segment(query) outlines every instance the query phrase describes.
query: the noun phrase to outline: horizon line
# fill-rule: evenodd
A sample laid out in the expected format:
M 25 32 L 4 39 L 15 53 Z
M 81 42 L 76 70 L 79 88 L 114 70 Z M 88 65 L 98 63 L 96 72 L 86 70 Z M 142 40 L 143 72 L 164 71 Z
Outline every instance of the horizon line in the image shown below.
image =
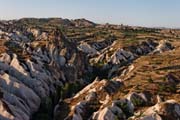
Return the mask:
M 72 20 L 83 19 L 87 20 L 96 24 L 105 25 L 105 24 L 116 25 L 121 25 L 133 27 L 138 27 L 151 28 L 166 29 L 180 29 L 180 27 L 172 27 L 158 26 L 150 26 L 146 25 L 148 26 L 144 25 L 140 25 L 130 24 L 117 23 L 109 22 L 105 21 L 107 22 L 103 21 L 105 22 L 97 22 L 93 20 L 88 19 L 84 17 L 76 18 L 59 17 L 55 16 L 57 17 L 53 17 L 53 16 L 51 17 L 22 17 L 12 18 L 8 19 L 8 18 L 3 19 L 5 18 L 1 19 L 0 17 L 0 21 L 11 21 L 15 20 L 28 19 L 65 19 Z

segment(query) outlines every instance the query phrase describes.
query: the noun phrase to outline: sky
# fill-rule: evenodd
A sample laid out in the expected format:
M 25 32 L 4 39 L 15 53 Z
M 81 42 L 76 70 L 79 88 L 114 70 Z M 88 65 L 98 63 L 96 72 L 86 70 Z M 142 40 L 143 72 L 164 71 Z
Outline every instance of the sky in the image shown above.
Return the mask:
M 17 19 L 27 17 L 47 18 L 52 17 L 57 17 L 66 18 L 70 19 L 85 18 L 94 22 L 99 23 L 104 23 L 121 24 L 137 26 L 154 27 L 161 27 L 180 28 L 180 0 L 0 0 L 0 19 L 2 20 Z

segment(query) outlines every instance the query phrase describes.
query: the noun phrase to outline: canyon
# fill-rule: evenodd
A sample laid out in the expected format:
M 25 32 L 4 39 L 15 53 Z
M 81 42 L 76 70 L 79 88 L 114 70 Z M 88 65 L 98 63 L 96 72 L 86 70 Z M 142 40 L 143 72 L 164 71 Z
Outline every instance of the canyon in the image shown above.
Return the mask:
M 71 20 L 59 18 L 38 19 L 34 18 L 24 18 L 18 20 L 0 21 L 0 113 L 0 120 L 180 120 L 180 44 L 180 29 L 175 29 L 155 28 L 137 27 L 124 25 L 102 24 L 98 24 L 85 19 L 81 19 Z

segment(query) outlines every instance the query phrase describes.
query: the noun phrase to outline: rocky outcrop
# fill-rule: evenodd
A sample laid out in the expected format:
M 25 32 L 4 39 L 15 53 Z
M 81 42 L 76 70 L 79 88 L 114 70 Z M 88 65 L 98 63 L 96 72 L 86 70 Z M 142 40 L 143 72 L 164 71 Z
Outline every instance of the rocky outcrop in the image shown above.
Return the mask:
M 79 49 L 85 53 L 86 53 L 93 56 L 99 54 L 99 52 L 94 48 L 89 45 L 90 44 L 85 43 L 81 43 L 78 47 Z
M 99 81 L 98 78 L 95 81 L 87 86 L 79 92 L 72 98 L 66 101 L 71 107 L 70 108 L 70 113 L 67 118 L 68 119 L 73 119 L 71 120 L 80 119 L 90 118 L 94 111 L 98 110 L 101 104 L 104 105 L 106 105 L 109 101 L 112 98 L 108 97 L 119 90 L 123 85 L 121 82 L 117 81 L 113 81 L 103 80 Z M 55 113 L 58 113 L 58 109 L 56 109 Z M 60 108 L 59 104 L 57 107 Z M 70 105 L 73 104 L 72 106 Z
M 112 45 L 114 43 L 115 39 L 116 38 L 111 37 L 106 39 L 105 39 L 97 41 L 97 42 L 90 43 L 92 47 L 99 51 L 103 50 L 104 52 L 104 49 L 108 49 L 108 47 Z
M 108 107 L 105 107 L 105 108 L 94 113 L 92 117 L 93 120 L 112 120 L 119 119 L 126 120 L 127 116 L 126 118 L 126 114 L 132 114 L 134 110 L 134 108 L 133 104 L 126 99 L 123 99 L 119 101 L 113 101 L 112 105 Z
M 115 100 L 112 100 L 112 96 L 123 86 L 123 79 L 118 79 L 118 77 L 116 77 L 111 80 L 97 80 L 99 79 L 94 80 L 91 84 L 87 85 L 84 89 L 79 92 L 73 97 L 67 101 L 66 101 L 69 105 L 71 111 L 66 119 L 84 119 L 86 118 L 94 120 L 111 120 L 120 119 L 125 120 L 129 118 L 134 115 L 136 109 L 143 106 L 148 106 L 152 104 L 152 98 L 149 97 L 149 93 L 140 93 L 132 92 L 128 94 L 123 98 Z M 136 59 L 142 55 L 146 55 L 152 52 L 155 50 L 159 43 L 149 40 L 150 41 L 142 42 L 142 43 L 135 46 L 125 47 L 126 48 L 119 49 L 113 53 L 110 57 L 107 57 L 108 52 L 106 50 L 96 58 L 91 58 L 94 60 L 101 61 L 105 61 L 104 66 L 107 61 L 108 64 L 117 65 L 122 65 L 125 63 L 129 64 L 128 63 Z M 129 67 L 122 68 L 121 76 L 127 76 L 135 67 L 134 65 L 130 65 Z M 110 70 L 108 76 L 112 76 L 113 72 L 114 72 L 118 71 L 119 67 L 115 65 L 114 71 Z M 95 103 L 95 109 L 92 109 L 92 107 Z M 56 113 L 58 112 L 58 108 L 57 111 L 53 111 Z M 89 113 L 88 111 L 95 111 Z M 60 108 L 60 106 L 57 107 Z
M 120 48 L 113 52 L 113 55 L 112 53 L 112 49 L 114 45 L 114 44 L 110 47 L 104 51 L 97 57 L 91 59 L 90 62 L 93 64 L 101 63 L 102 62 L 107 64 L 120 65 L 124 64 L 125 63 L 130 62 L 142 55 L 145 55 L 151 52 L 156 49 L 155 48 L 159 44 L 151 40 L 146 40 L 148 41 L 145 41 L 137 45 L 129 46 L 128 47 Z
M 18 31 L 8 34 L 9 38 L 7 46 L 8 50 L 6 53 L 2 53 L 0 57 L 0 86 L 2 95 L 1 96 L 1 108 L 0 117 L 4 120 L 8 119 L 11 120 L 29 120 L 34 113 L 38 111 L 39 108 L 43 101 L 50 97 L 59 98 L 57 91 L 58 87 L 63 87 L 64 84 L 70 82 L 72 83 L 76 81 L 86 72 L 85 68 L 86 60 L 85 55 L 77 49 L 76 44 L 68 41 L 62 33 L 58 30 L 52 30 L 44 32 L 38 29 L 28 29 L 30 30 Z M 25 34 L 33 34 L 33 40 L 28 38 Z
M 148 104 L 147 97 L 146 98 L 145 94 L 141 93 L 137 94 L 139 93 L 131 93 L 129 94 L 122 99 L 118 100 L 116 100 L 112 101 L 111 105 L 109 106 L 105 105 L 101 106 L 99 110 L 96 112 L 94 112 L 92 119 L 95 120 L 113 120 L 120 119 L 125 120 L 127 119 L 134 114 L 135 108 L 140 105 L 146 106 L 147 102 Z M 102 107 L 105 106 L 107 107 Z
M 131 53 L 122 49 L 117 50 L 114 54 L 113 54 L 108 62 L 112 63 L 113 64 L 120 64 L 122 62 L 127 61 L 131 61 L 136 58 L 135 57 L 132 53 Z
M 144 117 L 140 117 L 139 120 L 150 120 L 148 119 L 153 120 L 179 120 L 180 118 L 180 104 L 178 103 L 174 100 L 166 100 L 168 101 L 158 103 L 155 105 L 147 109 L 142 115 Z
M 11 60 L 11 57 L 6 53 L 2 53 L 0 59 L 0 61 L 6 63 L 6 64 L 10 64 Z
M 161 53 L 169 50 L 172 50 L 173 48 L 171 44 L 165 40 L 161 40 L 159 43 L 159 44 L 156 48 L 152 53 L 153 54 Z
M 173 61 L 169 60 L 163 64 L 168 65 L 174 62 L 174 66 L 165 66 L 160 63 L 162 58 L 155 58 L 161 55 L 167 57 L 168 51 L 174 49 L 170 43 L 166 41 L 158 41 L 159 38 L 147 37 L 142 36 L 137 32 L 148 32 L 148 30 L 140 28 L 136 29 L 128 27 L 112 25 L 98 26 L 94 23 L 84 19 L 73 20 L 61 19 L 35 19 L 25 19 L 0 22 L 0 111 L 0 119 L 5 120 L 25 120 L 36 119 L 73 120 L 125 120 L 129 119 L 136 120 L 161 120 L 165 119 L 172 120 L 180 120 L 179 101 L 169 100 L 167 99 L 179 99 L 179 65 L 177 65 L 179 58 L 175 53 L 178 45 L 174 51 L 170 51 L 168 56 L 172 57 Z M 138 34 L 129 37 L 125 34 L 134 31 Z M 158 97 L 156 101 L 155 97 L 158 93 L 164 97 Z M 61 24 L 61 28 L 67 36 L 58 29 Z M 158 32 L 154 32 L 150 35 L 158 34 Z M 142 65 L 138 61 L 146 63 Z M 68 40 L 69 35 L 72 40 Z M 153 59 L 149 61 L 145 59 Z M 98 78 L 94 80 L 95 76 Z M 83 30 L 85 28 L 85 34 Z
M 125 116 L 122 110 L 118 107 L 114 105 L 110 106 L 112 107 L 104 108 L 104 109 L 100 111 L 95 113 L 92 118 L 94 120 L 111 120 L 120 119 L 125 120 Z

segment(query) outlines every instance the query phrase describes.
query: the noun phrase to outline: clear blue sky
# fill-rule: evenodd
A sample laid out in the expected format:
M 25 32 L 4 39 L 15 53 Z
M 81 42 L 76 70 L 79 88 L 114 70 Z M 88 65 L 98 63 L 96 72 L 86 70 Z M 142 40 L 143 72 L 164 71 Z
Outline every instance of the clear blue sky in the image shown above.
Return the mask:
M 105 23 L 107 22 L 117 24 L 121 24 L 136 25 L 154 27 L 154 26 L 159 27 L 180 27 L 180 0 L 0 0 L 0 19 L 15 19 L 25 17 L 59 17 L 72 19 L 79 18 L 84 18 L 100 23 Z

